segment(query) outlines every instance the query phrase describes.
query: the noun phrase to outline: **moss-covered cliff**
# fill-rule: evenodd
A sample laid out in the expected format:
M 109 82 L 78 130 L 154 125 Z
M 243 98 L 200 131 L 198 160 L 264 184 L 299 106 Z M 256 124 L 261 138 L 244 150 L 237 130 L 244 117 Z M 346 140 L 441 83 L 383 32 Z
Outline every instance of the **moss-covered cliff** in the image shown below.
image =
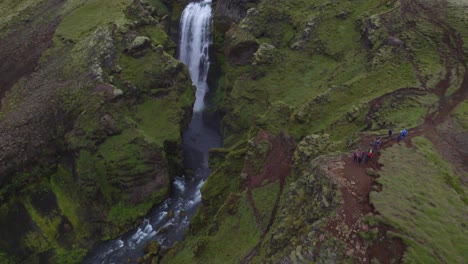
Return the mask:
M 148 2 L 123 0 L 115 1 L 55 1 L 51 0 L 25 1 L 4 1 L 0 5 L 3 14 L 0 23 L 0 57 L 4 63 L 0 69 L 2 80 L 0 84 L 1 97 L 0 128 L 0 207 L 0 263 L 78 263 L 91 245 L 100 240 L 116 237 L 135 225 L 153 205 L 167 197 L 171 179 L 182 170 L 181 133 L 188 124 L 194 99 L 194 91 L 186 67 L 174 58 L 176 45 L 169 36 L 172 6 L 158 0 Z
M 465 107 L 468 88 L 466 10 L 467 4 L 462 1 L 379 0 L 365 1 L 324 1 L 282 0 L 237 1 L 221 0 L 216 2 L 215 33 L 215 60 L 220 80 L 212 85 L 216 90 L 213 99 L 224 113 L 225 148 L 213 151 L 211 162 L 214 171 L 202 189 L 203 201 L 192 223 L 186 239 L 163 256 L 162 263 L 396 263 L 456 262 L 466 258 L 467 233 L 463 230 L 467 210 L 466 165 L 462 165 L 467 148 Z M 360 167 L 354 164 L 349 154 L 356 148 L 368 150 L 378 136 L 383 139 L 382 149 L 377 150 L 372 162 Z M 391 127 L 396 135 L 404 128 L 410 129 L 410 137 L 406 139 L 406 146 L 394 147 L 396 136 L 391 139 L 384 138 Z M 430 173 L 425 174 L 433 183 L 417 185 L 423 173 L 418 170 L 419 163 L 430 164 Z M 435 170 L 441 160 L 449 162 L 445 172 Z M 436 147 L 426 147 L 425 139 L 413 138 L 417 134 L 431 140 Z M 430 195 L 435 191 L 445 197 L 443 201 Z M 435 234 L 428 228 L 434 224 L 441 233 Z M 443 220 L 437 216 L 450 214 L 450 220 Z M 427 148 L 430 154 L 419 154 Z
M 209 99 L 211 103 L 209 110 L 223 115 L 224 147 L 210 152 L 210 165 L 213 172 L 202 189 L 202 203 L 192 221 L 185 239 L 169 249 L 160 249 L 156 242 L 147 246 L 146 263 L 458 263 L 467 259 L 467 153 L 468 30 L 467 3 L 462 0 L 329 0 L 218 0 L 213 3 L 215 12 Z M 136 224 L 151 206 L 166 197 L 171 177 L 181 171 L 181 133 L 190 118 L 194 92 L 187 70 L 174 58 L 176 29 L 185 1 L 153 0 L 100 0 L 23 0 L 0 2 L 0 11 L 8 15 L 0 17 L 0 98 L 0 235 L 0 263 L 77 263 L 97 240 L 113 238 Z M 378 136 L 383 140 L 370 162 L 357 166 L 350 155 L 354 149 L 369 150 Z M 396 136 L 404 127 L 410 131 L 407 139 L 397 143 Z M 393 138 L 386 138 L 389 127 L 394 129 Z

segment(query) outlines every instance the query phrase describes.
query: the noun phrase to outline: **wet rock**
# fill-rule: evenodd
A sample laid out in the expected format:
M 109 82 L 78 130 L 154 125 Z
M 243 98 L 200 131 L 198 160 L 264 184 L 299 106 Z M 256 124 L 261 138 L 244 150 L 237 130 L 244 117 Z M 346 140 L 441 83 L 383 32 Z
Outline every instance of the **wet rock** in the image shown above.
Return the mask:
M 145 243 L 144 250 L 145 254 L 153 255 L 154 256 L 158 255 L 160 250 L 161 246 L 157 241 L 152 241 L 146 244 Z
M 172 219 L 175 215 L 173 210 L 170 210 L 167 215 L 167 219 Z

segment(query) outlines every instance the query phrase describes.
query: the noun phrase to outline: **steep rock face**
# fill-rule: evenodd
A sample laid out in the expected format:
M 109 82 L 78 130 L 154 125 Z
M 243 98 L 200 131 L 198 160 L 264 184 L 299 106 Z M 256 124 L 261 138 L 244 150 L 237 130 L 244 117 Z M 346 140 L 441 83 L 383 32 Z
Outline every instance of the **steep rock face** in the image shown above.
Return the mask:
M 59 5 L 54 1 L 43 0 L 37 3 L 25 0 L 15 7 L 3 2 L 0 8 L 10 8 L 13 15 L 1 19 L 10 19 L 8 23 L 2 25 L 1 45 L 24 47 L 23 52 L 37 62 L 34 68 L 15 62 L 9 73 L 15 78 L 2 85 L 2 92 L 8 91 L 2 101 L 0 116 L 0 147 L 0 198 L 1 204 L 0 217 L 2 238 L 0 245 L 0 262 L 18 262 L 77 263 L 86 253 L 86 249 L 99 240 L 112 238 L 128 230 L 156 203 L 167 196 L 171 177 L 180 171 L 182 165 L 181 132 L 189 122 L 195 93 L 187 69 L 171 55 L 174 45 L 166 33 L 168 9 L 162 2 L 154 1 L 152 5 L 138 1 L 116 3 L 109 1 L 72 1 Z M 14 55 L 10 49 L 2 49 L 0 56 L 10 62 Z M 37 47 L 21 45 L 29 39 L 41 41 Z M 16 11 L 24 13 L 29 18 L 24 21 L 15 18 Z M 42 20 L 31 14 L 42 13 L 46 15 Z M 42 8 L 54 6 L 45 13 Z M 24 61 L 34 66 L 35 61 Z M 20 59 L 22 55 L 18 55 L 13 61 Z M 37 37 L 46 30 L 47 34 Z

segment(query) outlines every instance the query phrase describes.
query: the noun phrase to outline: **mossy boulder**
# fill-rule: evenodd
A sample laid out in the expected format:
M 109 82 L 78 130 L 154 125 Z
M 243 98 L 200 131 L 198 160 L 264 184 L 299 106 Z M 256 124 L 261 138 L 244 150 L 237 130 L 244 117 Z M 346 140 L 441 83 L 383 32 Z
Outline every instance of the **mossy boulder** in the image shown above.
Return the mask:
M 135 57 L 138 57 L 142 55 L 141 51 L 147 48 L 151 47 L 151 40 L 149 37 L 145 36 L 136 36 L 131 43 L 126 49 L 126 52 Z
M 154 256 L 158 255 L 160 250 L 161 246 L 157 241 L 152 241 L 146 244 L 145 243 L 144 250 L 145 254 L 149 254 Z
M 269 64 L 278 63 L 280 58 L 279 58 L 274 46 L 270 44 L 266 43 L 262 43 L 254 54 L 253 65 Z

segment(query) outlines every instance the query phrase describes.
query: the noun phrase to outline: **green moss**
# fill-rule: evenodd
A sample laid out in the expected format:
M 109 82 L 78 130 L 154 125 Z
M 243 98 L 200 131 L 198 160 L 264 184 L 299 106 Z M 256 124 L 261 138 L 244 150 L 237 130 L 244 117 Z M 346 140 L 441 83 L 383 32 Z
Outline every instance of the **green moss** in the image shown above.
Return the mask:
M 28 232 L 24 238 L 24 242 L 23 242 L 26 247 L 27 248 L 33 252 L 43 252 L 48 250 L 51 249 L 51 246 L 45 238 L 39 232 L 31 231 L 29 232 Z
M 163 25 L 159 24 L 155 25 L 152 25 L 141 28 L 143 29 L 138 30 L 145 35 L 146 35 L 152 39 L 155 43 L 164 46 L 166 46 L 169 40 L 169 38 L 167 34 Z
M 108 220 L 118 226 L 124 226 L 133 222 L 137 218 L 145 216 L 154 203 L 151 202 L 141 203 L 137 205 L 131 204 L 127 204 L 123 202 L 120 202 L 111 208 L 108 216 Z
M 113 195 L 117 195 L 120 191 L 116 188 L 112 187 L 107 178 L 107 171 L 105 161 L 97 156 L 97 155 L 85 150 L 82 150 L 76 162 L 76 171 L 79 178 L 86 182 L 94 183 L 86 190 L 88 197 L 93 197 L 98 191 L 103 194 L 107 202 L 113 201 L 112 200 Z
M 418 137 L 413 139 L 415 149 L 397 145 L 383 151 L 379 161 L 384 164 L 378 181 L 383 187 L 383 191 L 378 193 L 371 192 L 371 202 L 383 217 L 383 221 L 399 229 L 404 235 L 408 245 L 408 250 L 405 256 L 405 263 L 422 263 L 426 260 L 432 260 L 426 263 L 437 262 L 456 263 L 467 259 L 468 245 L 466 230 L 464 226 L 466 222 L 465 216 L 468 212 L 466 204 L 466 187 L 461 185 L 448 164 L 442 160 L 435 150 L 431 142 L 424 138 Z
M 465 100 L 456 107 L 452 113 L 452 116 L 456 118 L 455 119 L 459 121 L 459 122 L 463 127 L 464 129 L 468 129 L 468 102 Z
M 7 254 L 7 253 L 0 251 L 0 263 L 11 264 L 17 263 L 17 261 L 12 257 Z
M 60 248 L 56 250 L 56 263 L 59 264 L 77 264 L 81 262 L 87 254 L 87 250 L 82 248 L 69 250 L 68 250 Z
M 81 213 L 84 209 L 80 204 L 80 197 L 76 193 L 76 184 L 73 179 L 71 172 L 67 171 L 63 166 L 59 165 L 56 174 L 52 175 L 50 179 L 51 190 L 53 191 L 56 197 L 58 205 L 62 213 L 73 225 L 74 233 L 77 237 L 77 240 L 90 236 L 88 227 L 87 222 L 83 217 Z
M 224 164 L 217 170 L 213 172 L 210 176 L 210 180 L 206 182 L 201 191 L 202 193 L 202 199 L 207 201 L 212 200 L 218 204 L 223 201 L 229 195 L 229 191 L 230 192 L 236 191 L 239 183 L 239 178 L 234 175 L 240 175 L 244 161 L 245 149 L 241 149 L 239 150 L 231 151 L 226 157 Z M 224 197 L 224 199 L 220 199 L 218 198 Z
M 44 216 L 35 209 L 30 200 L 27 200 L 23 203 L 31 218 L 41 231 L 48 244 L 53 246 L 57 246 L 58 228 L 62 220 L 58 214 L 53 214 L 49 216 Z
M 187 83 L 183 82 L 189 80 L 187 75 L 177 76 L 182 71 L 183 67 L 181 63 L 165 52 L 161 52 L 148 50 L 143 54 L 145 55 L 138 58 L 135 58 L 126 54 L 119 54 L 116 63 L 121 66 L 122 70 L 121 75 L 121 79 L 129 82 L 138 88 L 139 90 L 146 91 L 157 88 L 163 88 L 178 87 L 177 84 L 182 86 L 185 90 Z

